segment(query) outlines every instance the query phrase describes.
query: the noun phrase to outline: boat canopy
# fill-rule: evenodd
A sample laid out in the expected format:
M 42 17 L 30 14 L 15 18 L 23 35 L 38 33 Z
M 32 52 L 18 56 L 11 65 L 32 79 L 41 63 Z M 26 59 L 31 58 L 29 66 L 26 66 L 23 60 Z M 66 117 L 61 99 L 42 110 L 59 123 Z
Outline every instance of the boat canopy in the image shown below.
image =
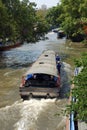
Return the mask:
M 32 65 L 29 69 L 25 75 L 25 76 L 31 74 L 45 74 L 52 75 L 58 77 L 58 72 L 56 67 L 56 63 L 55 52 L 52 50 L 47 50 L 46 52 L 45 50 L 37 60 L 36 62 L 32 64 Z

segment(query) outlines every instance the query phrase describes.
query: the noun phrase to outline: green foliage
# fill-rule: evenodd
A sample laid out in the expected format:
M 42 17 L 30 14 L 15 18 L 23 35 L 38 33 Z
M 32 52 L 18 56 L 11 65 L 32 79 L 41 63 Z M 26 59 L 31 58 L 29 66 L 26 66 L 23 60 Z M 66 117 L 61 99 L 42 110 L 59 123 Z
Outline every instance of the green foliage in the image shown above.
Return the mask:
M 67 37 L 72 39 L 73 41 L 75 40 L 79 42 L 80 41 L 84 40 L 85 36 L 85 33 L 83 27 L 85 21 L 86 25 L 87 25 L 87 0 L 61 0 L 61 3 L 57 5 L 57 6 L 50 9 L 49 10 L 47 14 L 46 18 L 49 23 L 54 26 L 54 25 L 61 26 L 67 35 Z M 87 39 L 87 36 L 86 37 Z
M 7 28 L 8 25 L 8 18 L 7 9 L 3 4 L 0 0 L 0 36 L 2 39 L 5 32 L 4 30 L 6 26 Z
M 23 1 L 17 0 L 2 0 L 2 1 L 0 0 L 0 39 L 1 37 L 4 41 L 7 38 L 12 39 L 21 38 L 23 40 L 33 41 L 34 39 L 34 42 L 37 38 L 37 35 L 35 29 L 35 28 L 37 25 L 38 21 L 42 21 L 40 22 L 42 23 L 38 24 L 38 29 L 39 31 L 40 29 L 39 34 L 37 30 L 38 35 L 38 39 L 39 38 L 47 32 L 47 25 L 48 25 L 45 21 L 45 17 L 43 21 L 42 18 L 43 17 L 39 17 L 39 19 L 37 19 L 37 13 L 36 8 L 35 10 L 36 5 L 33 1 L 33 3 L 29 2 L 29 0 L 21 0 Z M 42 31 L 41 29 L 42 27 Z
M 61 0 L 63 8 L 65 13 L 65 17 L 64 20 L 61 25 L 63 26 L 63 28 L 67 34 L 69 38 L 72 38 L 78 36 L 83 37 L 79 40 L 83 40 L 84 36 L 83 27 L 81 23 L 81 21 L 82 17 L 86 18 L 87 13 L 86 9 L 85 12 L 86 10 L 85 14 L 83 10 L 82 11 L 83 4 L 86 8 L 86 5 L 85 0 L 81 1 L 83 0 L 77 0 L 79 1 L 75 0 L 74 1 L 72 0 Z M 83 16 L 83 12 L 84 14 Z
M 76 102 L 71 102 L 71 105 L 69 106 L 68 107 L 70 111 L 74 111 L 77 112 L 77 119 L 79 119 L 83 121 L 87 122 L 87 53 L 83 53 L 81 58 L 75 62 L 76 66 L 82 67 L 82 69 L 80 73 L 79 72 L 78 76 L 75 76 L 73 80 L 73 82 L 75 86 L 74 90 L 73 88 L 72 91 L 72 96 L 76 98 Z
M 36 28 L 37 28 L 35 32 L 36 34 L 36 38 L 39 39 L 39 38 L 44 36 L 44 34 L 48 32 L 49 28 L 50 27 L 48 23 L 45 19 L 45 18 L 47 11 L 48 10 L 40 10 L 42 9 L 39 10 L 36 12 L 37 16 L 37 23 Z
M 63 12 L 63 9 L 61 5 L 59 5 L 55 7 L 49 9 L 46 16 L 46 20 L 49 21 L 47 22 L 53 26 L 60 26 L 58 25 L 62 22 L 61 21 L 59 18 Z M 62 18 L 61 17 L 61 19 L 62 19 Z

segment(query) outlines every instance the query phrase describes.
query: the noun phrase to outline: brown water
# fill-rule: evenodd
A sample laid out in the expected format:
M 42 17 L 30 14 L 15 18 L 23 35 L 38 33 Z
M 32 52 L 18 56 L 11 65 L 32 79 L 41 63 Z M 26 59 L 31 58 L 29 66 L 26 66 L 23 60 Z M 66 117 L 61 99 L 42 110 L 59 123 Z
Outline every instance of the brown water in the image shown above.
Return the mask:
M 71 45 L 66 46 L 65 41 L 67 40 L 65 39 L 57 39 L 56 37 L 56 33 L 50 33 L 46 35 L 49 39 L 45 41 L 40 41 L 35 44 L 26 44 L 26 43 L 22 46 L 18 48 L 12 49 L 12 50 L 1 53 L 0 54 L 0 108 L 0 130 L 64 130 L 65 124 L 65 117 L 61 114 L 60 114 L 63 109 L 65 109 L 65 108 L 67 101 L 66 94 L 70 89 L 70 84 L 69 82 L 72 75 L 72 68 L 69 64 L 73 65 L 72 64 L 74 63 L 70 61 L 75 57 L 78 56 L 80 52 L 77 48 L 75 49 L 71 47 Z M 19 86 L 21 81 L 21 77 L 27 70 L 31 63 L 35 61 L 39 55 L 44 51 L 42 50 L 48 50 L 46 49 L 51 49 L 60 54 L 62 61 L 67 61 L 67 63 L 63 62 L 61 73 L 62 78 L 61 79 L 61 84 L 62 88 L 61 90 L 61 94 L 60 94 L 62 98 L 57 101 L 55 100 L 57 99 L 46 99 L 48 100 L 42 99 L 40 100 L 32 99 L 28 101 L 22 101 L 19 94 Z M 62 115 L 60 116 L 56 116 L 55 117 L 56 113 Z

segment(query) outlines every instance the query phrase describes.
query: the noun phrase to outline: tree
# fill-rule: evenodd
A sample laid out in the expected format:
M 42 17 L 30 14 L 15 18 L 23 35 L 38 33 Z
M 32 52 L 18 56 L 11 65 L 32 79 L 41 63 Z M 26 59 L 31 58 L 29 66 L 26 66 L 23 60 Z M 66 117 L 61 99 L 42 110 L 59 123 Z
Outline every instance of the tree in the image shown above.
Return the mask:
M 87 22 L 86 23 L 84 22 L 87 21 L 87 9 L 86 7 L 87 5 L 87 0 L 77 0 L 79 1 L 75 0 L 61 0 L 60 4 L 59 4 L 55 7 L 49 9 L 47 14 L 46 18 L 49 23 L 50 24 L 54 26 L 59 26 L 63 29 L 66 34 L 67 34 L 68 38 L 71 38 L 73 42 L 74 41 L 75 41 L 79 42 L 85 39 L 86 37 L 87 39 L 87 36 L 85 32 L 87 31 L 87 29 L 86 31 L 87 27 L 86 25 L 86 29 L 84 31 L 84 23 L 87 25 L 87 23 Z
M 28 2 L 23 0 L 20 4 L 20 8 L 18 9 L 17 13 L 16 17 L 17 15 L 16 20 L 18 25 L 18 29 L 19 33 L 22 38 L 22 39 L 30 41 L 34 38 L 33 37 L 34 26 L 36 22 L 36 18 L 35 9 L 32 7 L 36 5 L 30 3 L 26 3 Z
M 46 32 L 47 34 L 48 31 L 50 26 L 49 25 L 45 18 L 46 16 L 47 10 L 39 9 L 41 10 L 37 10 L 36 14 L 37 18 L 36 29 L 35 34 L 36 32 L 36 38 L 39 39 L 39 38 L 44 36 Z
M 58 26 L 57 27 L 60 25 L 61 21 L 59 18 L 63 12 L 63 10 L 61 6 L 62 5 L 58 5 L 55 7 L 53 7 L 49 9 L 46 15 L 46 19 L 50 25 L 54 26 L 54 27 Z
M 9 0 L 11 1 L 7 0 L 6 1 L 2 0 L 2 4 L 3 6 L 1 7 L 4 7 L 2 11 L 3 13 L 2 12 L 0 19 L 1 17 L 0 21 L 1 31 L 0 35 L 1 34 L 4 41 L 5 43 L 5 39 L 8 38 L 13 41 L 15 40 L 18 34 L 18 33 L 17 26 L 18 28 L 17 23 L 15 19 L 15 11 L 16 13 L 15 9 L 16 11 L 18 6 L 16 6 L 20 4 L 18 4 L 18 0 L 14 1 L 16 2 Z M 1 14 L 1 10 L 0 12 Z
M 83 40 L 84 38 L 84 34 L 83 27 L 81 23 L 81 21 L 83 17 L 86 18 L 87 14 L 86 4 L 87 4 L 86 0 L 77 0 L 79 1 L 75 0 L 74 1 L 72 0 L 61 0 L 61 2 L 64 12 L 64 14 L 61 14 L 64 16 L 65 14 L 64 20 L 61 25 L 69 37 L 74 41 L 74 40 L 79 41 Z M 69 29 L 70 31 L 70 32 L 68 31 Z M 84 6 L 84 10 L 83 8 Z M 85 13 L 84 11 L 85 9 Z M 70 26 L 71 25 L 73 26 Z
M 21 38 L 23 41 L 26 40 L 29 42 L 30 41 L 34 41 L 37 39 L 37 35 L 38 37 L 39 38 L 46 33 L 48 28 L 47 29 L 47 24 L 45 20 L 45 17 L 43 21 L 42 18 L 37 16 L 37 10 L 35 9 L 36 5 L 33 1 L 32 3 L 28 0 L 21 0 L 23 1 L 17 0 L 2 0 L 2 1 L 0 0 L 0 30 L 1 30 L 0 34 L 0 38 L 3 38 L 3 40 L 7 38 L 8 38 L 13 41 L 14 41 L 18 38 Z M 38 25 L 38 29 L 36 32 L 35 27 Z M 39 24 L 37 24 L 38 22 Z
M 0 38 L 4 39 L 9 36 L 9 35 L 11 32 L 12 27 L 11 26 L 9 20 L 9 16 L 7 10 L 8 10 L 6 6 L 5 8 L 5 6 L 2 2 L 1 0 L 0 3 Z

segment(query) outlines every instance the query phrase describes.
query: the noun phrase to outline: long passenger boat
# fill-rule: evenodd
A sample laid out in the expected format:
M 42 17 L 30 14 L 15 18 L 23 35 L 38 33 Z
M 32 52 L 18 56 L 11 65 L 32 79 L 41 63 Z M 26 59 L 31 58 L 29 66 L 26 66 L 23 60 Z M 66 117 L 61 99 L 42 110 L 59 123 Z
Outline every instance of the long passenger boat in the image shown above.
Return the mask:
M 59 97 L 60 85 L 60 76 L 57 69 L 56 64 L 56 56 L 55 52 L 51 50 L 46 50 L 48 51 L 44 51 L 36 61 L 37 62 L 34 62 L 27 72 L 28 73 L 25 73 L 22 77 L 21 86 L 20 84 L 19 91 L 20 95 L 23 100 L 30 99 L 28 98 L 34 97 L 32 98 L 36 97 L 53 98 L 57 98 Z

